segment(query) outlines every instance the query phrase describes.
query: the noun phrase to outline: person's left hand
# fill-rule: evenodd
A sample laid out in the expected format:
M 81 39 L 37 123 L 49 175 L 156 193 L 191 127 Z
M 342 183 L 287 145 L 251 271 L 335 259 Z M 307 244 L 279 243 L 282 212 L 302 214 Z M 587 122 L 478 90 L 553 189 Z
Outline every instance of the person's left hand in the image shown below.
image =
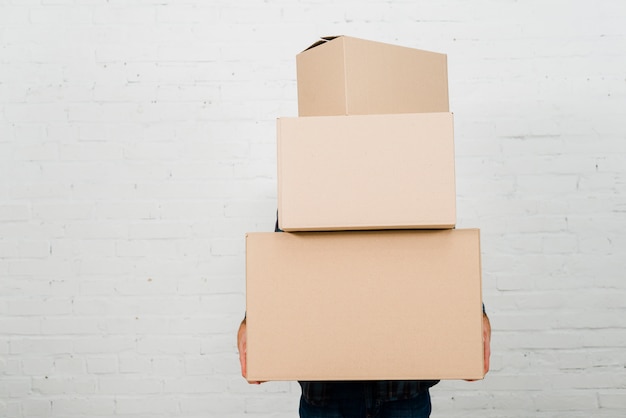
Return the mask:
M 484 374 L 487 374 L 490 368 L 490 350 L 491 328 L 489 319 L 486 314 L 483 314 L 483 338 L 484 360 Z
M 238 350 L 242 376 L 251 384 L 259 384 L 264 382 L 258 381 L 251 381 L 247 379 L 247 358 L 246 354 L 247 348 L 247 332 L 246 319 L 244 318 L 240 325 L 238 332 L 237 339 Z

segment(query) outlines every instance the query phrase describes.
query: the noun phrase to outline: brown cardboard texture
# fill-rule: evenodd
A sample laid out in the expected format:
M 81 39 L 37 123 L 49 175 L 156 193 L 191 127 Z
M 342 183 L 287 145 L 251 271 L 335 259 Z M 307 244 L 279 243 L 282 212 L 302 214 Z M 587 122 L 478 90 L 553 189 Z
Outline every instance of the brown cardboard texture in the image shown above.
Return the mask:
M 456 221 L 456 200 L 454 162 L 453 117 L 452 113 L 419 113 L 409 114 L 279 118 L 277 124 L 278 168 L 278 207 L 280 228 L 286 231 L 384 229 L 407 229 L 452 228 Z
M 483 379 L 482 313 L 479 232 L 476 228 L 453 230 L 319 232 L 297 233 L 248 233 L 247 238 L 247 376 L 248 380 L 389 380 L 436 379 Z
M 323 38 L 296 56 L 299 116 L 311 116 L 433 112 L 449 112 L 448 92 L 447 56 L 444 54 L 345 36 Z

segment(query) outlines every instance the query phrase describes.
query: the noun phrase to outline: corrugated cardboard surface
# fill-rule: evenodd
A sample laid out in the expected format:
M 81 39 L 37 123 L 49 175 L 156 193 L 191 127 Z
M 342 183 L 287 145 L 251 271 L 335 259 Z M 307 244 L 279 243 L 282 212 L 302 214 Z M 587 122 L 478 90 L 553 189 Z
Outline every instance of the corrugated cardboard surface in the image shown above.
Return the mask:
M 280 118 L 277 123 L 278 169 L 278 206 L 280 227 L 286 231 L 325 230 L 429 228 L 452 228 L 456 221 L 456 200 L 454 158 L 453 117 L 451 113 L 420 113 L 410 114 Z
M 298 233 L 247 233 L 247 367 L 249 380 L 335 380 L 424 379 L 479 379 L 483 376 L 482 316 L 479 229 L 454 230 L 321 232 Z
M 304 51 L 296 56 L 299 116 L 349 115 L 364 114 L 434 112 L 449 112 L 448 93 L 447 56 L 443 54 L 344 36 L 341 36 Z

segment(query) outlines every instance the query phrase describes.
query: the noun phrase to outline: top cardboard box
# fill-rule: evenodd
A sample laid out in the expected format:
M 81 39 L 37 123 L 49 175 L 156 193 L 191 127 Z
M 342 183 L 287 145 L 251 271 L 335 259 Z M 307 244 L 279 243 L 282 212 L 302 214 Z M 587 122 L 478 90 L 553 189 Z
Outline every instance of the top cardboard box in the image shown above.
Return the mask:
M 447 69 L 447 56 L 443 54 L 344 36 L 323 38 L 296 56 L 299 116 L 319 116 L 440 112 L 449 112 Z

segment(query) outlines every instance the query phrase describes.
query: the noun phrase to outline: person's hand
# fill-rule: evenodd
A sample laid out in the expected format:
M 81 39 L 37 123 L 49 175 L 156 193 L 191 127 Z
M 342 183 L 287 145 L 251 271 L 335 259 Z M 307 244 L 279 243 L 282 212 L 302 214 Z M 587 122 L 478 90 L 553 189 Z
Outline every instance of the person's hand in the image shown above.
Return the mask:
M 237 342 L 242 376 L 247 380 L 246 357 L 247 340 L 246 323 L 246 319 L 244 318 L 240 325 L 238 332 Z M 249 381 L 248 379 L 248 383 L 253 384 L 259 384 L 264 382 L 258 381 Z
M 483 312 L 483 344 L 484 366 L 484 374 L 486 375 L 490 368 L 490 349 L 491 329 L 490 322 L 488 316 Z M 475 381 L 475 379 L 465 379 L 470 382 Z
M 491 328 L 489 319 L 486 314 L 483 314 L 483 337 L 484 359 L 484 374 L 487 374 L 490 368 L 490 350 Z

